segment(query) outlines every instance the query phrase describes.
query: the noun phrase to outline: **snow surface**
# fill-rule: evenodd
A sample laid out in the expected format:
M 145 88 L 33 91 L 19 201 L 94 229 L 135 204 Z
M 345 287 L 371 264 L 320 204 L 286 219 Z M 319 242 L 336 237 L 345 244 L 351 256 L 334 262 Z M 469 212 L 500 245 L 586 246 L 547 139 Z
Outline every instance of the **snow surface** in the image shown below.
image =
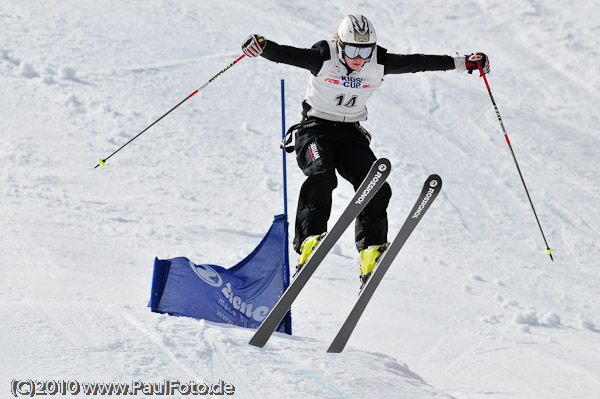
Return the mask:
M 0 224 L 2 228 L 0 281 L 0 397 L 9 397 L 10 380 L 30 378 L 97 382 L 174 379 L 233 383 L 238 398 L 375 397 L 412 398 L 597 398 L 600 391 L 600 243 L 599 125 L 600 5 L 597 1 L 480 0 L 384 1 L 281 2 L 265 0 L 258 5 L 242 1 L 4 1 L 0 9 Z M 556 261 L 551 263 L 481 78 L 452 71 L 390 76 L 369 103 L 370 119 L 364 125 L 373 135 L 373 151 L 392 160 L 390 219 L 390 239 L 399 228 L 427 175 L 438 172 L 444 180 L 443 191 L 396 260 L 341 355 L 324 353 L 356 297 L 358 260 L 350 228 L 293 306 L 294 337 L 276 335 L 263 350 L 246 345 L 253 331 L 196 320 L 155 314 L 147 309 L 154 258 L 188 257 L 196 263 L 235 264 L 254 248 L 282 208 L 279 83 L 285 78 L 288 126 L 297 122 L 309 72 L 259 59 L 244 59 L 99 169 L 93 166 L 242 54 L 238 45 L 248 33 L 258 32 L 282 44 L 305 46 L 332 35 L 343 15 L 361 11 L 375 23 L 381 45 L 397 53 L 462 54 L 484 50 L 491 58 L 489 81 Z M 303 176 L 292 158 L 288 158 L 290 222 Z M 353 193 L 349 184 L 341 182 L 334 195 L 334 218 Z

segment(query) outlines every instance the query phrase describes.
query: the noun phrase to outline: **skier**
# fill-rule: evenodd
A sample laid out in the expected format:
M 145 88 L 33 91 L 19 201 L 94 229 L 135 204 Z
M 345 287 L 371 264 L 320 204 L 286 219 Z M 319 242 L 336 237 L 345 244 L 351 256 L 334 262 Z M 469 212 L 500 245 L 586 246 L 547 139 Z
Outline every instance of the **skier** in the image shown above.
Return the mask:
M 245 55 L 252 58 L 260 55 L 268 60 L 307 69 L 311 72 L 305 97 L 303 102 L 302 121 L 288 130 L 289 135 L 295 132 L 295 149 L 298 165 L 307 177 L 301 188 L 299 196 L 295 227 L 294 249 L 299 253 L 298 270 L 305 264 L 326 232 L 332 204 L 332 192 L 337 186 L 336 171 L 353 185 L 356 190 L 363 180 L 376 158 L 370 147 L 371 135 L 359 123 L 367 119 L 366 102 L 382 84 L 384 75 L 455 69 L 459 72 L 472 71 L 481 65 L 484 73 L 489 73 L 489 59 L 484 53 L 476 53 L 469 56 L 411 55 L 392 54 L 377 44 L 376 32 L 371 22 L 364 15 L 347 15 L 340 23 L 336 33 L 332 39 L 319 41 L 309 49 L 280 45 L 257 34 L 250 34 L 242 43 L 242 49 Z M 388 223 L 386 210 L 391 196 L 391 187 L 386 183 L 357 218 L 355 228 L 356 245 L 361 257 L 360 278 L 363 286 L 376 265 L 377 260 L 389 244 L 387 240 Z

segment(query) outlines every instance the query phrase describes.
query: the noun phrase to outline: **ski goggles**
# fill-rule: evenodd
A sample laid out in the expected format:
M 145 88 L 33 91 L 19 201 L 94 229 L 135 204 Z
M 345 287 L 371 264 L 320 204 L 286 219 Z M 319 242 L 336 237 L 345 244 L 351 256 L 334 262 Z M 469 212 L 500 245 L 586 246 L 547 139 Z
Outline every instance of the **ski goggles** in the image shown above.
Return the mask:
M 366 60 L 370 58 L 375 48 L 375 44 L 370 45 L 366 46 L 360 46 L 349 44 L 341 43 L 343 54 L 351 59 L 360 58 Z

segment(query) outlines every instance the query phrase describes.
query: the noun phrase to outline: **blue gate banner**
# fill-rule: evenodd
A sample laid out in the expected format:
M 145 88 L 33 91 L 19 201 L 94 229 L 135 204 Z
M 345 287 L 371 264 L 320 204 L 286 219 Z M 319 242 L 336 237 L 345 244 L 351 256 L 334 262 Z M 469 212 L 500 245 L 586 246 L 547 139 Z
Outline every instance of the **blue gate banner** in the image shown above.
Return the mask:
M 289 284 L 288 231 L 288 222 L 285 215 L 277 215 L 266 235 L 253 252 L 240 262 L 229 269 L 219 266 L 206 264 L 196 265 L 187 258 L 181 257 L 165 260 L 155 259 L 151 298 L 148 306 L 155 312 L 188 317 L 252 328 L 258 328 Z M 276 331 L 291 334 L 291 316 L 289 311 Z

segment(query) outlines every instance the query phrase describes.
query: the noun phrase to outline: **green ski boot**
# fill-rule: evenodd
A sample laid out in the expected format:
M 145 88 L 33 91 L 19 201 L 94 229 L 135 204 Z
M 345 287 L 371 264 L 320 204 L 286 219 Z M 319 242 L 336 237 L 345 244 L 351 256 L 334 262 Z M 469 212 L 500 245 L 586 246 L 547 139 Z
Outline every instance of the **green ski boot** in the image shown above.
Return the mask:
M 294 278 L 310 258 L 318 246 L 319 242 L 323 239 L 326 233 L 322 233 L 324 234 L 309 236 L 304 240 L 300 249 L 301 253 L 297 263 L 296 270 L 293 276 Z
M 377 265 L 379 259 L 381 255 L 388 247 L 390 243 L 385 243 L 385 244 L 369 246 L 367 249 L 363 249 L 360 253 L 361 259 L 361 265 L 359 266 L 360 274 L 361 285 L 360 289 L 362 289 L 367 282 L 369 278 L 372 274 Z

